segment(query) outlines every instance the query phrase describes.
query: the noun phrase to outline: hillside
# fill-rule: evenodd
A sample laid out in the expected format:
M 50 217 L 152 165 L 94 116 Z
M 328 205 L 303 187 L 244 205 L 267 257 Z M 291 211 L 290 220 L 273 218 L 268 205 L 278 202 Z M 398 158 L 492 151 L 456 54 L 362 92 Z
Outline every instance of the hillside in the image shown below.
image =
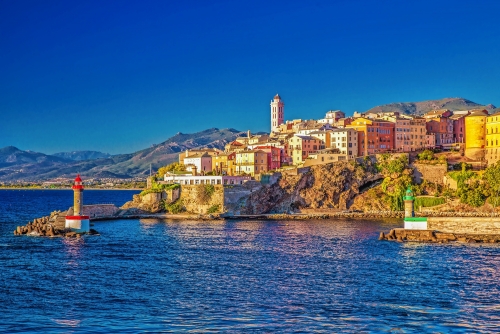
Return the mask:
M 88 178 L 132 178 L 149 174 L 149 166 L 152 165 L 153 170 L 177 160 L 179 152 L 189 149 L 206 147 L 223 149 L 224 145 L 244 133 L 234 129 L 222 129 L 212 128 L 200 132 L 189 134 L 178 133 L 165 141 L 152 147 L 138 151 L 134 153 L 115 155 L 105 158 L 77 161 L 66 159 L 52 155 L 27 151 L 23 151 L 11 146 L 0 149 L 0 181 L 41 181 L 61 177 L 72 177 L 77 173 Z
M 433 110 L 440 109 L 459 110 L 482 109 L 492 110 L 496 107 L 492 105 L 482 105 L 463 98 L 445 98 L 438 100 L 433 100 L 418 102 L 404 102 L 392 103 L 375 107 L 368 110 L 366 113 L 391 112 L 397 112 L 414 115 L 421 115 Z

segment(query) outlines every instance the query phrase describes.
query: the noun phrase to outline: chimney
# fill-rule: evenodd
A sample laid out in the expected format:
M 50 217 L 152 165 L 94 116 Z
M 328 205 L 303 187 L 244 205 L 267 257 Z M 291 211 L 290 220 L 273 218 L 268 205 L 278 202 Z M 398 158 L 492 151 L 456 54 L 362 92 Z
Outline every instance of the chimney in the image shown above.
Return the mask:
M 250 139 L 251 135 L 250 129 L 249 131 L 248 129 L 247 134 L 248 139 Z
M 188 155 L 189 150 L 187 148 L 185 152 L 185 156 L 187 159 Z
M 192 168 L 192 174 L 193 176 L 197 176 L 197 168 L 198 167 L 194 166 Z

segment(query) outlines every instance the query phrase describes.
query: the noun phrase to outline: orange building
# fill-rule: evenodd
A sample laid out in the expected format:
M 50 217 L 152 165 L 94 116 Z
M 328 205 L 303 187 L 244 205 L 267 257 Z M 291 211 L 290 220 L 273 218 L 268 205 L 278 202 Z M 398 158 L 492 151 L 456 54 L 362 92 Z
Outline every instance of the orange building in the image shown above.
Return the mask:
M 360 156 L 369 155 L 386 152 L 394 150 L 394 137 L 395 124 L 391 122 L 382 120 L 375 120 L 364 117 L 360 117 L 355 119 L 348 125 L 345 127 L 357 129 L 358 133 L 358 155 Z

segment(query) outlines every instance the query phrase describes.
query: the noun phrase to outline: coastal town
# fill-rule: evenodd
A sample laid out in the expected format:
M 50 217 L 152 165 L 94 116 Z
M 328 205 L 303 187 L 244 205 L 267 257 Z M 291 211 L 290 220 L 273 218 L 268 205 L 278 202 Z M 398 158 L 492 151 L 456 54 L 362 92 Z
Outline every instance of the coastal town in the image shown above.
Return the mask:
M 421 116 L 409 115 L 396 112 L 362 113 L 355 112 L 353 116 L 347 117 L 344 112 L 337 110 L 328 111 L 324 118 L 315 120 L 296 119 L 292 120 L 285 120 L 285 105 L 283 99 L 276 93 L 270 104 L 270 134 L 252 134 L 249 130 L 246 136 L 239 137 L 225 146 L 224 150 L 214 149 L 191 149 L 179 154 L 179 164 L 184 166 L 185 170 L 199 176 L 217 175 L 222 176 L 249 176 L 259 180 L 263 174 L 285 168 L 300 168 L 340 161 L 348 161 L 360 157 L 386 153 L 403 153 L 420 152 L 427 149 L 460 152 L 467 162 L 473 164 L 494 164 L 500 157 L 498 152 L 500 148 L 499 139 L 500 112 L 490 115 L 486 109 L 480 109 L 453 111 L 446 109 L 432 110 Z M 165 175 L 165 181 L 175 181 L 175 175 Z M 181 182 L 191 182 L 196 185 L 196 180 L 177 180 Z

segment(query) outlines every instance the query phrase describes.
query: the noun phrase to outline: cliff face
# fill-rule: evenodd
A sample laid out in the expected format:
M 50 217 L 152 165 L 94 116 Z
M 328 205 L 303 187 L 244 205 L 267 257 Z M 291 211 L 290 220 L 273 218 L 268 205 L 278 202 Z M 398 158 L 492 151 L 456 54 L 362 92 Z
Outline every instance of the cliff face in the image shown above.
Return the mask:
M 359 194 L 362 187 L 368 183 L 381 177 L 377 172 L 371 160 L 367 159 L 359 163 L 349 162 L 339 162 L 332 164 L 314 166 L 307 172 L 297 175 L 283 174 L 279 181 L 269 186 L 265 186 L 253 192 L 247 197 L 243 199 L 238 213 L 245 214 L 278 213 L 299 212 L 305 209 L 337 209 L 344 210 L 349 208 L 355 196 Z

